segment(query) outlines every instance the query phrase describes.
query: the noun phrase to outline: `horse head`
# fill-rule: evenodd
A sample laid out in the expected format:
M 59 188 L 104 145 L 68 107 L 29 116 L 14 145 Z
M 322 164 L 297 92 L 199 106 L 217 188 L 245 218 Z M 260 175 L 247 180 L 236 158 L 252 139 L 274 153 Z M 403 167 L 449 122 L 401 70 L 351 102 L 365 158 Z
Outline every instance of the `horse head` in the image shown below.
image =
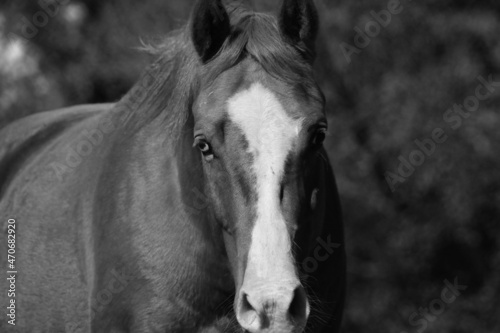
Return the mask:
M 315 191 L 309 184 L 308 171 L 321 150 L 327 127 L 324 109 L 324 98 L 313 77 L 314 42 L 318 28 L 317 12 L 312 0 L 285 0 L 278 18 L 251 12 L 228 11 L 220 0 L 202 0 L 197 2 L 191 18 L 191 38 L 203 69 L 199 84 L 199 92 L 193 104 L 193 144 L 199 151 L 199 160 L 202 165 L 204 181 L 215 219 L 223 231 L 224 242 L 235 284 L 234 308 L 238 322 L 247 332 L 299 332 L 304 329 L 310 312 L 308 296 L 299 278 L 297 234 L 309 229 L 307 217 L 314 208 Z

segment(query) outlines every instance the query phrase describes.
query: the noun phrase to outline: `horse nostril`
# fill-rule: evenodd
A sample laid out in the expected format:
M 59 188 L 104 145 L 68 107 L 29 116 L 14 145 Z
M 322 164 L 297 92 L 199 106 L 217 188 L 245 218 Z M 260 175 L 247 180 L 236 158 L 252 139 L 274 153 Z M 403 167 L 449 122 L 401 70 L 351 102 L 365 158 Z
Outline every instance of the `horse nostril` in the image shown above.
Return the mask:
M 289 307 L 289 315 L 291 320 L 295 322 L 301 322 L 306 321 L 309 314 L 309 306 L 306 293 L 303 287 L 301 285 L 295 289 L 292 301 Z
M 240 299 L 240 305 L 238 308 L 238 312 L 237 316 L 238 320 L 246 331 L 253 333 L 254 332 L 258 332 L 263 329 L 267 327 L 269 322 L 264 315 L 265 314 L 260 314 L 258 310 L 251 303 L 247 294 L 243 292 Z
M 243 293 L 242 297 L 242 301 L 241 310 L 244 311 L 256 311 L 249 301 L 248 299 L 248 295 L 245 293 Z
M 282 202 L 284 197 L 284 185 L 281 185 L 280 188 L 279 198 L 280 202 Z

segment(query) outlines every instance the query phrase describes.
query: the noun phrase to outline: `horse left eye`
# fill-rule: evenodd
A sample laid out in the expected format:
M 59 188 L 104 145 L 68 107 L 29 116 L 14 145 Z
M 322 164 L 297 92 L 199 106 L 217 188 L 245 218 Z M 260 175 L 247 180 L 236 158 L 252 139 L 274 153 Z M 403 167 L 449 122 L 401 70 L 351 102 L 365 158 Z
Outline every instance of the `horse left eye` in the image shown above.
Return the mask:
M 313 138 L 312 143 L 314 146 L 318 146 L 322 145 L 326 138 L 326 129 L 319 129 L 315 134 Z

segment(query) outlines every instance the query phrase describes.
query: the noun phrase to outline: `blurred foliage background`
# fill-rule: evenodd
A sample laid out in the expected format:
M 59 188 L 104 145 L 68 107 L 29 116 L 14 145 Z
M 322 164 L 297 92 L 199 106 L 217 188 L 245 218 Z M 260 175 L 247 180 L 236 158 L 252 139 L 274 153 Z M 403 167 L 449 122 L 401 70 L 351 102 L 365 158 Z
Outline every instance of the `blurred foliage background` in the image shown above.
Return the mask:
M 500 1 L 401 0 L 400 13 L 392 16 L 389 24 L 371 37 L 369 45 L 346 57 L 340 45 L 355 45 L 356 27 L 364 30 L 366 23 L 374 20 L 372 13 L 387 9 L 390 0 L 317 0 L 323 26 L 318 44 L 317 77 L 327 97 L 330 129 L 327 145 L 336 174 L 344 208 L 348 262 L 348 290 L 343 332 L 454 332 L 500 332 L 500 250 L 497 240 L 500 236 L 500 86 L 454 131 L 443 119 L 445 112 L 455 104 L 462 104 L 466 97 L 474 95 L 479 76 L 500 81 Z M 44 9 L 40 2 L 24 0 L 3 0 L 0 4 L 0 127 L 13 120 L 32 113 L 74 104 L 116 101 L 128 90 L 151 59 L 139 50 L 140 40 L 159 39 L 167 32 L 186 23 L 193 0 L 80 0 L 61 0 L 57 10 Z M 397 172 L 400 156 L 406 159 L 417 147 L 413 140 L 430 139 L 434 128 L 443 128 L 448 137 L 414 173 L 392 191 L 386 180 L 386 172 Z M 468 288 L 440 314 L 426 318 L 426 326 L 409 321 L 425 318 L 414 314 L 440 297 L 446 279 L 452 282 L 456 279 Z M 255 8 L 265 11 L 277 10 L 277 1 L 254 0 Z M 40 26 L 26 31 L 27 20 L 33 24 L 35 19 Z M 44 22 L 39 12 L 47 12 L 48 21 Z

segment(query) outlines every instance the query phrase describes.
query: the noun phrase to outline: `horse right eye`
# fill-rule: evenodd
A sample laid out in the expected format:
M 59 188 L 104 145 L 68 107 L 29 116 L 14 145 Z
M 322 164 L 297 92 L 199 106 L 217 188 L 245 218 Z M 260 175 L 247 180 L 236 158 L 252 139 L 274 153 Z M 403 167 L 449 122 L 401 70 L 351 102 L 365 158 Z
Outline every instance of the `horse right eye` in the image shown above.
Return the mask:
M 206 142 L 201 142 L 197 144 L 200 151 L 204 154 L 207 154 L 211 152 L 211 148 L 209 144 Z
M 211 145 L 204 139 L 202 138 L 196 138 L 195 141 L 195 145 L 200 151 L 203 155 L 206 161 L 209 162 L 213 160 L 214 156 Z

